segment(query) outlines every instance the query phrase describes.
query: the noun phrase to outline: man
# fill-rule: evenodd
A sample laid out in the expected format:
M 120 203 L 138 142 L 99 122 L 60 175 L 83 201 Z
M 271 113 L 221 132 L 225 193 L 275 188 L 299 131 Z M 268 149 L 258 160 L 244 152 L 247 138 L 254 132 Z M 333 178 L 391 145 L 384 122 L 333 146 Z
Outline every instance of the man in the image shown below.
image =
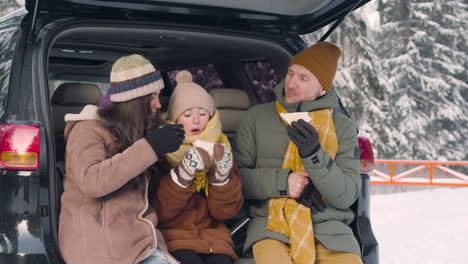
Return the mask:
M 361 263 L 359 245 L 349 226 L 355 216 L 349 208 L 358 198 L 361 184 L 359 156 L 360 152 L 357 143 L 357 130 L 351 119 L 334 110 L 338 105 L 337 96 L 332 86 L 341 50 L 329 42 L 320 42 L 302 51 L 291 60 L 285 81 L 275 87 L 277 102 L 259 105 L 252 107 L 238 129 L 233 151 L 240 169 L 245 200 L 250 200 L 249 209 L 252 219 L 249 224 L 244 252 L 252 252 L 257 264 L 270 263 L 344 263 L 348 264 Z M 302 113 L 303 118 L 290 124 L 279 115 L 286 113 Z

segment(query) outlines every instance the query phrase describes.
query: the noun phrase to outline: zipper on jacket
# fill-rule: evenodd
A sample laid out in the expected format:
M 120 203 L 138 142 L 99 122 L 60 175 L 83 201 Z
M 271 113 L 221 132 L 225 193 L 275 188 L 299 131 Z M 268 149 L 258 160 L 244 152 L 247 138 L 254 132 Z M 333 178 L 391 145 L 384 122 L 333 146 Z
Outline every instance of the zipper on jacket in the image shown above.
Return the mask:
M 101 208 L 99 217 L 98 222 L 101 225 L 103 225 L 104 215 L 104 211 L 105 207 L 104 205 L 104 201 L 101 201 Z
M 110 241 L 108 232 L 107 228 L 109 228 L 105 226 L 105 216 L 106 218 L 105 210 L 105 202 L 101 200 L 102 206 L 100 215 L 99 219 L 99 223 L 102 227 L 104 231 L 106 239 L 106 244 L 109 254 L 112 255 L 112 250 L 110 245 Z
M 211 255 L 213 253 L 213 249 L 210 243 L 210 241 L 207 241 L 208 245 L 209 243 L 210 251 Z
M 155 245 L 155 249 L 154 247 L 153 250 L 157 250 L 158 246 L 157 236 L 156 234 L 155 227 L 152 222 L 147 219 L 143 217 L 143 215 L 147 210 L 149 206 L 148 196 L 149 180 L 147 176 L 148 175 L 144 175 L 144 191 L 145 189 L 144 195 L 145 199 L 144 200 L 144 209 L 139 213 L 138 218 L 144 222 L 148 223 L 151 227 L 153 240 Z M 143 259 L 145 259 L 149 256 L 152 251 L 150 248 Z

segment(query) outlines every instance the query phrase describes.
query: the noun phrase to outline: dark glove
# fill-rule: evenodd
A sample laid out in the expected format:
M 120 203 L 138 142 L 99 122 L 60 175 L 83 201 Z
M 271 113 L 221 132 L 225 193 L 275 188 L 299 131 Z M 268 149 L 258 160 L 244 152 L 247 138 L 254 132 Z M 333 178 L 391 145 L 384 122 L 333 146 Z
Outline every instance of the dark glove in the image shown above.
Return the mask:
M 327 206 L 323 200 L 321 195 L 317 188 L 314 186 L 312 182 L 309 182 L 304 189 L 300 197 L 296 199 L 297 202 L 302 204 L 307 207 L 311 210 L 312 214 L 314 214 L 318 212 L 322 212 Z
M 180 146 L 185 138 L 184 133 L 183 126 L 179 124 L 174 124 L 172 125 L 166 125 L 161 127 L 152 133 L 148 134 L 145 138 L 148 142 L 158 157 L 158 158 L 167 153 L 173 152 L 177 150 Z
M 315 128 L 310 124 L 306 122 L 302 119 L 292 122 L 291 125 L 286 127 L 288 135 L 291 140 L 297 147 L 299 151 L 300 157 L 304 158 L 308 157 L 317 152 L 320 147 L 318 134 Z

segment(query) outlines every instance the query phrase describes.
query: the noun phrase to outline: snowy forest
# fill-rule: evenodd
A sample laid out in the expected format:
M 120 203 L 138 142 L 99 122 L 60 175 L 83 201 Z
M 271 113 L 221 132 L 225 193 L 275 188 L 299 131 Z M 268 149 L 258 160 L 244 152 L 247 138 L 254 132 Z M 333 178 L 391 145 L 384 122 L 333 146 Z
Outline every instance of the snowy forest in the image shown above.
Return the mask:
M 24 6 L 24 0 L 0 0 L 0 17 L 4 15 L 8 14 Z
M 336 44 L 342 48 L 343 53 L 334 84 L 343 103 L 352 117 L 358 124 L 360 135 L 368 137 L 373 144 L 376 158 L 385 159 L 452 160 L 468 160 L 468 142 L 466 138 L 468 131 L 468 71 L 467 39 L 468 33 L 468 3 L 463 0 L 437 0 L 433 1 L 415 0 L 374 0 L 350 15 L 327 40 Z M 25 3 L 21 0 L 1 0 L 0 5 L 0 16 L 13 11 Z M 315 43 L 326 30 L 326 28 L 314 33 L 302 36 L 310 44 Z
M 327 39 L 343 48 L 343 55 L 334 84 L 344 104 L 358 125 L 361 134 L 371 139 L 378 159 L 468 160 L 468 142 L 466 138 L 468 131 L 468 71 L 467 39 L 468 35 L 468 4 L 462 0 L 438 0 L 434 1 L 412 0 L 374 0 L 348 17 L 342 25 Z M 314 43 L 324 32 L 323 31 L 304 36 L 309 43 Z

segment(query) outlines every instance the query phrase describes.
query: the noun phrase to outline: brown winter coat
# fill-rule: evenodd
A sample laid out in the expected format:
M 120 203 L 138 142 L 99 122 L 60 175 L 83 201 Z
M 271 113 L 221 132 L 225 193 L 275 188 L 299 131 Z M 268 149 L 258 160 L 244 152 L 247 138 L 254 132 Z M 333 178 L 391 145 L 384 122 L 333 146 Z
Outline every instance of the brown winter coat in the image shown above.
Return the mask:
M 115 138 L 105 126 L 103 122 L 98 119 L 67 123 L 65 135 L 68 140 L 66 147 L 66 174 L 64 180 L 64 192 L 62 196 L 59 230 L 59 247 L 67 264 L 127 264 L 138 263 L 149 255 L 158 247 L 167 252 L 167 248 L 160 232 L 154 228 L 159 220 L 154 210 L 148 206 L 147 194 L 148 180 L 144 173 L 145 169 L 157 161 L 157 157 L 151 147 L 146 140 L 141 139 L 121 153 L 117 153 L 118 146 Z
M 205 196 L 204 191 L 193 193 L 190 187 L 184 188 L 176 184 L 171 177 L 170 173 L 162 177 L 152 203 L 160 218 L 159 228 L 165 237 L 170 253 L 182 249 L 190 249 L 203 254 L 224 254 L 230 256 L 234 261 L 238 258 L 233 249 L 233 243 L 229 230 L 226 226 L 223 221 L 227 220 L 236 215 L 243 203 L 241 184 L 239 173 L 236 164 L 230 172 L 230 179 L 227 184 L 220 186 L 210 185 L 208 198 Z

